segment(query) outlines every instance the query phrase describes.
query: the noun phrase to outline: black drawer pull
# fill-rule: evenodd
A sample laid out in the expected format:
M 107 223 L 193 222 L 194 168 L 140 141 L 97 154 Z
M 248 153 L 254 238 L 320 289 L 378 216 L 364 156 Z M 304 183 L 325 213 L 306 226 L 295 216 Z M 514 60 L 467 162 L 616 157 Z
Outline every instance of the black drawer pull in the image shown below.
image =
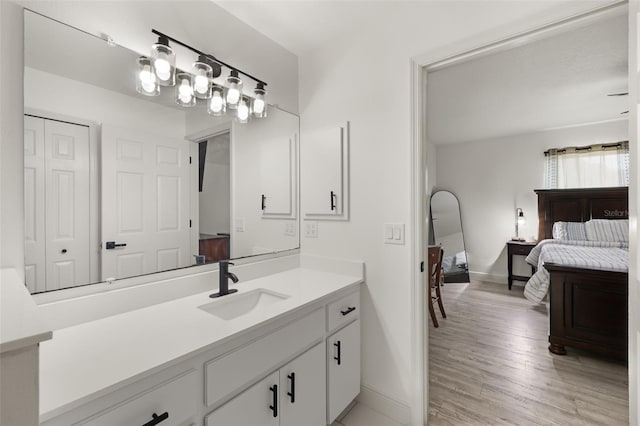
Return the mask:
M 337 341 L 334 345 L 337 349 L 337 356 L 334 356 L 334 360 L 338 361 L 337 362 L 337 365 L 341 365 L 341 341 Z
M 263 193 L 261 196 L 261 209 L 263 212 L 266 208 L 266 197 Z
M 287 377 L 290 381 L 290 385 L 291 391 L 286 394 L 290 397 L 290 403 L 295 403 L 295 372 L 290 373 L 292 374 L 287 375 Z
M 336 210 L 336 195 L 333 190 L 330 193 L 330 201 L 331 211 Z
M 356 310 L 356 307 L 354 306 L 352 307 L 348 307 L 346 310 L 342 311 L 342 310 L 340 311 L 343 316 L 345 316 L 352 312 Z
M 273 414 L 273 418 L 278 416 L 278 385 L 274 385 L 270 387 L 270 391 L 272 392 L 273 401 L 273 405 L 268 406 L 272 410 Z
M 156 413 L 153 413 L 152 418 L 153 419 L 148 422 L 142 425 L 145 426 L 154 426 L 169 418 L 169 414 L 170 413 L 166 412 L 158 416 Z

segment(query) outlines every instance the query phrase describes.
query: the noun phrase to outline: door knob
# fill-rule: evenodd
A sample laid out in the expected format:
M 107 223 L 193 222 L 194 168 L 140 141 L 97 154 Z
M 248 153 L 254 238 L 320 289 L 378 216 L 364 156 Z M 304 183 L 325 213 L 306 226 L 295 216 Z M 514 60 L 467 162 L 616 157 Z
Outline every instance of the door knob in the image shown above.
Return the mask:
M 107 242 L 106 243 L 106 248 L 107 250 L 114 249 L 118 247 L 124 247 L 128 244 L 124 243 L 117 243 L 113 241 L 109 241 Z

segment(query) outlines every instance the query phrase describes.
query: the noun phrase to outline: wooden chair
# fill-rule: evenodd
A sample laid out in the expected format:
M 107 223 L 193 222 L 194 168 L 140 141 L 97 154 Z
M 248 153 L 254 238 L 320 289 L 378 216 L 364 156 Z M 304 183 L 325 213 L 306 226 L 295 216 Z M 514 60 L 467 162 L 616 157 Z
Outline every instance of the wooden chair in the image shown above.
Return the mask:
M 429 300 L 429 312 L 435 328 L 439 327 L 433 305 L 437 302 L 443 318 L 446 318 L 446 314 L 442 303 L 440 287 L 442 280 L 442 270 L 443 250 L 441 246 L 429 246 L 428 249 L 428 282 L 429 290 L 428 294 Z

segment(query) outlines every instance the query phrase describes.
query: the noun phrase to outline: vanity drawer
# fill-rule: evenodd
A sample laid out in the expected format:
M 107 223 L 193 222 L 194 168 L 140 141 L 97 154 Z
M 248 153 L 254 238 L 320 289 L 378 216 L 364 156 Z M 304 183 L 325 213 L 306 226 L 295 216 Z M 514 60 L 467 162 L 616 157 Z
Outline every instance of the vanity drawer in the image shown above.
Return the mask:
M 324 309 L 317 309 L 308 315 L 264 337 L 223 356 L 205 364 L 205 405 L 209 406 L 223 401 L 225 397 L 230 396 L 245 388 L 254 381 L 278 368 L 291 357 L 299 353 L 324 337 Z
M 327 331 L 330 332 L 346 324 L 359 317 L 360 307 L 360 292 L 358 291 L 344 297 L 339 300 L 327 305 Z
M 198 408 L 198 396 L 200 388 L 198 384 L 198 371 L 190 370 L 183 374 L 146 391 L 113 407 L 106 409 L 96 415 L 75 424 L 86 426 L 142 425 L 152 421 L 153 415 L 162 416 L 167 413 L 168 417 L 157 424 L 164 426 L 179 425 L 191 416 L 195 414 Z

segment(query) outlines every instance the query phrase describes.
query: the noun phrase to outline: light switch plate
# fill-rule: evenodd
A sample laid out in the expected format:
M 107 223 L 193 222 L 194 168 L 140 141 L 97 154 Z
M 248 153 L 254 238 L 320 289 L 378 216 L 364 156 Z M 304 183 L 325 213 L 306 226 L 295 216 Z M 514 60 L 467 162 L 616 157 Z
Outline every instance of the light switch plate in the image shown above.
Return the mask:
M 306 221 L 305 224 L 305 237 L 310 238 L 317 238 L 318 236 L 318 222 L 316 221 Z
M 243 217 L 239 218 L 236 218 L 235 221 L 235 231 L 238 232 L 245 232 L 245 218 Z
M 405 225 L 401 223 L 384 223 L 384 236 L 383 240 L 385 244 L 389 244 L 404 245 L 405 241 Z
M 289 221 L 285 223 L 285 236 L 295 236 L 296 234 L 296 223 L 291 221 Z

